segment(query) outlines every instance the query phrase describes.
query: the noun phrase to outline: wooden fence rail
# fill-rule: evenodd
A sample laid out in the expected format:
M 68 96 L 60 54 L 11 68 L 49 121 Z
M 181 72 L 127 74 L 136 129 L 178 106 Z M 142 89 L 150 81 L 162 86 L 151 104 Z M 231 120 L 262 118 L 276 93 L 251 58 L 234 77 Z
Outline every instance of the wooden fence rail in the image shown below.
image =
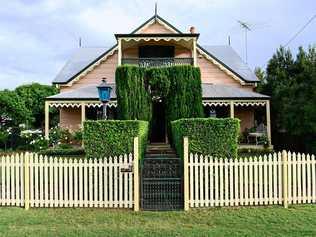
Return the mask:
M 242 206 L 265 205 L 284 205 L 285 208 L 289 204 L 312 203 L 316 203 L 316 160 L 314 155 L 309 155 L 298 153 L 285 152 L 285 151 L 257 157 L 247 157 L 235 159 L 226 159 L 194 154 L 189 154 L 188 139 L 184 137 L 184 167 L 185 211 L 192 207 Z
M 134 204 L 134 173 L 132 169 L 133 161 L 133 154 L 105 158 L 103 159 L 86 159 L 66 158 L 48 157 L 30 153 L 26 153 L 0 157 L 0 205 L 5 206 L 24 206 L 27 210 L 29 206 L 34 207 L 93 207 L 116 208 L 133 208 Z
M 316 174 L 315 169 L 316 163 L 315 156 L 285 152 L 256 157 L 248 157 L 236 159 L 224 159 L 198 155 L 190 154 L 188 158 L 188 176 L 187 180 L 189 188 L 188 193 L 188 201 L 190 207 L 207 207 L 226 206 L 275 205 L 275 204 L 287 206 L 288 204 L 311 203 L 316 203 Z

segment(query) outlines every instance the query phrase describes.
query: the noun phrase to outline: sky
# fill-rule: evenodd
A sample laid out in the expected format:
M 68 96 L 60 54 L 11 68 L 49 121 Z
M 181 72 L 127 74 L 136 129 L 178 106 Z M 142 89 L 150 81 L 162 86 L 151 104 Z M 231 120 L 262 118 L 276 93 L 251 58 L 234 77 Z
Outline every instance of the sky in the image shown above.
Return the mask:
M 231 45 L 245 60 L 245 47 L 244 32 L 236 22 L 240 20 L 248 23 L 252 29 L 248 34 L 248 64 L 253 69 L 258 66 L 265 67 L 268 61 L 279 46 L 287 43 L 303 25 L 316 14 L 316 0 L 187 0 L 64 0 L 0 0 L 0 89 L 13 89 L 17 86 L 33 82 L 38 82 L 44 84 L 50 84 L 59 71 L 78 47 L 79 37 L 82 37 L 82 47 L 111 47 L 115 42 L 114 33 L 129 33 L 153 15 L 155 2 L 158 2 L 158 14 L 183 32 L 188 32 L 190 26 L 195 26 L 200 35 L 199 44 L 204 45 L 223 45 L 228 44 L 228 36 L 231 36 Z M 316 18 L 308 27 L 291 42 L 288 47 L 295 53 L 299 46 L 307 47 L 316 44 Z

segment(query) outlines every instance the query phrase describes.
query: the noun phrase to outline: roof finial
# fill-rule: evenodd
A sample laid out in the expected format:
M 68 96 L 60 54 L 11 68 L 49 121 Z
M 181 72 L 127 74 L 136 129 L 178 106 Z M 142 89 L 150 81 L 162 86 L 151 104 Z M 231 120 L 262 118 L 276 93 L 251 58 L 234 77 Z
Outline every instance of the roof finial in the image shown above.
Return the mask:
M 155 2 L 155 21 L 157 21 L 157 2 Z

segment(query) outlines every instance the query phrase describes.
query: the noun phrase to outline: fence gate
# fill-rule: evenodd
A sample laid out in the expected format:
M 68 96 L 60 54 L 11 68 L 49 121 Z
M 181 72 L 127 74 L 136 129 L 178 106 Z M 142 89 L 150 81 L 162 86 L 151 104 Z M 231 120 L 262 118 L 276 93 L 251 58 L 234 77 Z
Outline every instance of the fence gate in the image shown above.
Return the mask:
M 176 210 L 183 209 L 184 204 L 183 195 L 183 182 L 182 161 L 178 158 L 167 158 L 145 158 L 143 161 L 141 177 L 141 205 L 143 210 Z

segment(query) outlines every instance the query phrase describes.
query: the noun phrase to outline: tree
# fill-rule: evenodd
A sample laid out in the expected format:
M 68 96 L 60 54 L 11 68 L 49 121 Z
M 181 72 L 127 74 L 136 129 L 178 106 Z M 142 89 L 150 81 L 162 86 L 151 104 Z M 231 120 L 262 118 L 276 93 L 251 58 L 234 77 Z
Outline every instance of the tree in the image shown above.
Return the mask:
M 3 127 L 9 124 L 11 125 L 9 126 L 17 126 L 22 123 L 28 123 L 32 121 L 31 111 L 26 107 L 24 101 L 19 97 L 15 91 L 3 90 L 4 91 L 0 91 L 0 119 L 1 127 Z
M 266 71 L 266 75 L 260 86 L 258 87 L 258 91 L 271 96 L 271 109 L 272 127 L 275 132 L 284 132 L 288 135 L 296 138 L 296 142 L 304 144 L 306 149 L 306 143 L 315 137 L 316 131 L 316 47 L 310 47 L 307 52 L 301 47 L 295 59 L 293 57 L 290 50 L 280 47 L 269 61 Z
M 45 98 L 52 95 L 56 94 L 58 91 L 56 87 L 51 86 L 47 85 L 43 85 L 36 83 L 31 83 L 33 84 L 24 85 L 17 87 L 15 91 L 20 98 L 20 99 L 24 101 L 26 108 L 30 110 L 33 118 L 32 119 L 31 125 L 34 127 L 40 127 L 43 125 L 44 117 L 44 110 Z

